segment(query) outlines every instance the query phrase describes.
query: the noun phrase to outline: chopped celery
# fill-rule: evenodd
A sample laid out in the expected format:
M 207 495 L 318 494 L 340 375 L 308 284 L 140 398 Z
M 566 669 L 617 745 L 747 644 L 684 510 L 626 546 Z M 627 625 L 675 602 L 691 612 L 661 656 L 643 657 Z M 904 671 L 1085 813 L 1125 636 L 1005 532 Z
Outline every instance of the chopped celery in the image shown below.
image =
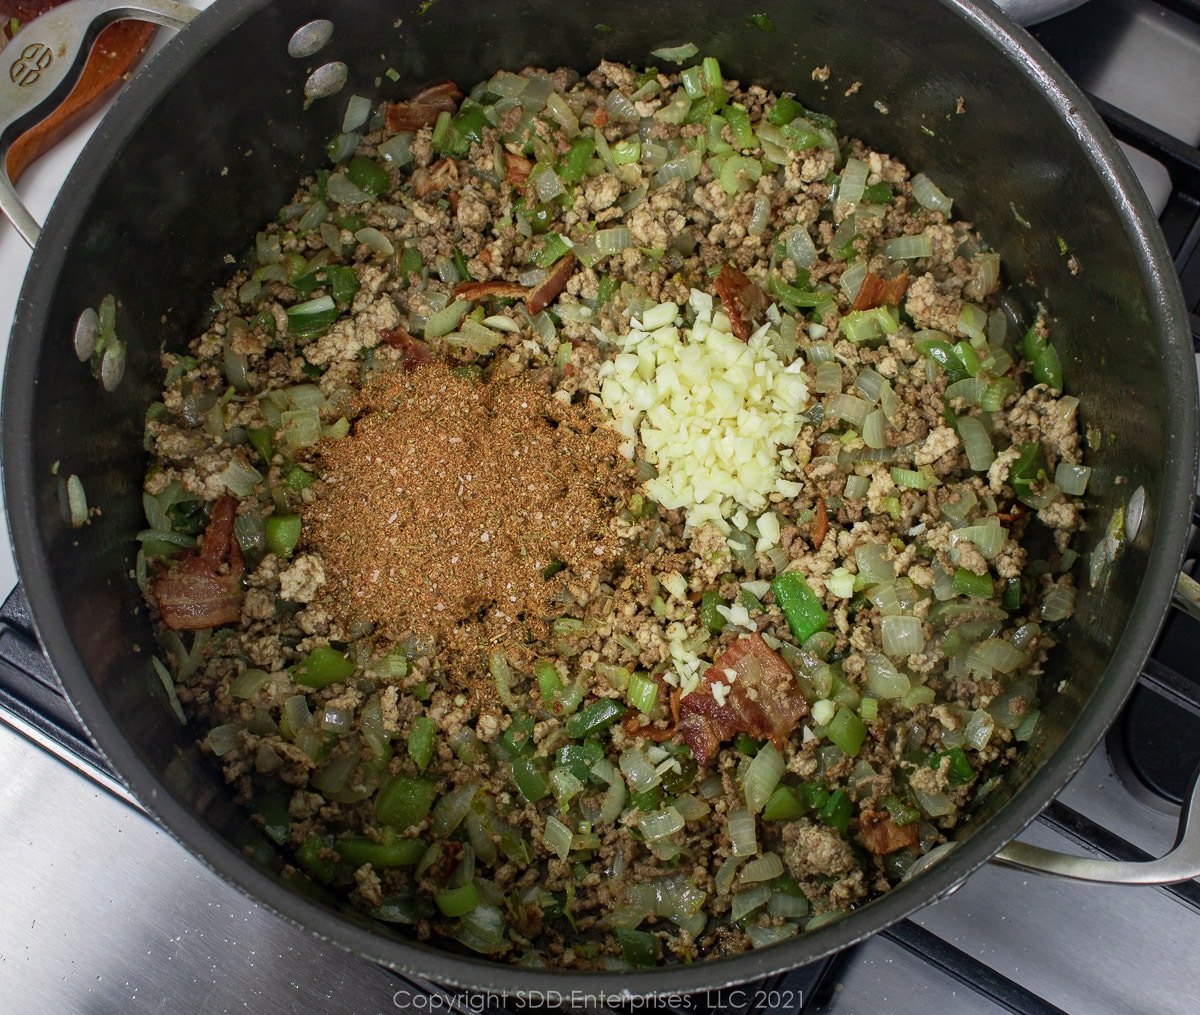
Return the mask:
M 632 707 L 645 714 L 651 713 L 657 704 L 658 690 L 658 684 L 652 677 L 640 671 L 636 671 L 631 676 L 626 691 L 627 699 Z
M 828 727 L 827 736 L 831 743 L 835 744 L 851 757 L 856 757 L 867 734 L 865 723 L 847 706 L 840 706 Z

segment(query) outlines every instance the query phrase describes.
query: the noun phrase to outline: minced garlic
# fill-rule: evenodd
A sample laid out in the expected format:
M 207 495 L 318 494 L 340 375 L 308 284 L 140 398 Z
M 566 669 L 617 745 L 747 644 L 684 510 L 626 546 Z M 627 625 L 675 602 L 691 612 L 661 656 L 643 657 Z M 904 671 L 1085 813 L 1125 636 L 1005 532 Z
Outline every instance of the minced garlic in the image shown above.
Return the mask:
M 622 352 L 601 370 L 601 400 L 626 440 L 621 452 L 632 458 L 640 445 L 643 458 L 659 473 L 645 484 L 646 493 L 665 508 L 683 508 L 690 530 L 709 521 L 728 534 L 730 517 L 741 509 L 758 515 L 767 509 L 771 493 L 795 498 L 802 490 L 790 451 L 800 429 L 808 394 L 801 358 L 785 365 L 774 352 L 769 324 L 760 327 L 745 344 L 734 337 L 727 315 L 715 309 L 711 295 L 692 289 L 689 304 L 696 318 L 691 327 L 677 327 L 678 305 L 668 302 L 648 309 L 625 336 L 615 340 Z

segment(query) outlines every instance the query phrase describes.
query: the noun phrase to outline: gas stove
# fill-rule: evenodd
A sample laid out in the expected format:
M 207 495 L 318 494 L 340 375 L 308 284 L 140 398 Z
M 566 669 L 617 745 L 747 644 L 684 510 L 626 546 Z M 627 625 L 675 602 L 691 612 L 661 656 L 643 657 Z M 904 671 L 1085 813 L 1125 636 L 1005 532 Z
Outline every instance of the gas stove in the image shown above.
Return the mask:
M 0 999 L 10 1010 L 91 1012 L 188 1011 L 315 1012 L 601 1010 L 777 1015 L 811 1013 L 1192 1013 L 1200 1010 L 1200 984 L 1193 972 L 1200 929 L 1200 883 L 1134 888 L 1067 882 L 991 866 L 974 873 L 956 893 L 841 954 L 760 983 L 704 994 L 649 999 L 638 1006 L 607 996 L 497 996 L 448 990 L 347 955 L 258 906 L 216 877 L 151 820 L 119 783 L 72 714 L 38 646 L 6 541 L 0 543 L 0 675 L 0 868 L 8 872 L 0 915 Z M 1193 341 L 1200 343 L 1200 0 L 1092 0 L 1031 29 L 1091 98 L 1130 156 L 1163 226 L 1192 315 Z M 1160 855 L 1173 844 L 1180 802 L 1200 761 L 1200 621 L 1181 612 L 1171 615 L 1132 698 L 1107 738 L 1060 796 L 1021 838 L 1031 843 L 1078 854 L 1134 860 Z M 34 165 L 20 188 L 34 214 L 41 219 L 81 146 L 83 133 Z M 0 341 L 5 341 L 28 255 L 12 229 L 0 226 Z M 1200 539 L 1187 562 L 1200 558 Z

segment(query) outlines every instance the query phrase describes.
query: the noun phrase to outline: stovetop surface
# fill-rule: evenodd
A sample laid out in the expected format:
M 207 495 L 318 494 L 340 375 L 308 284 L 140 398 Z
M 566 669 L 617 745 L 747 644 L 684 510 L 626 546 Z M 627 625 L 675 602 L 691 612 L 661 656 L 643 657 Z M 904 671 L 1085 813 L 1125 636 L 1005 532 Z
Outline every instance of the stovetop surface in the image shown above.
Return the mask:
M 115 778 L 77 724 L 41 654 L 19 588 L 0 608 L 0 803 L 0 865 L 8 872 L 0 915 L 0 999 L 8 1010 L 106 1012 L 158 1011 L 251 1012 L 517 1011 L 544 1008 L 729 1012 L 733 1015 L 800 1013 L 1188 1013 L 1200 1012 L 1200 980 L 1193 973 L 1200 946 L 1200 883 L 1137 889 L 1071 883 L 989 866 L 972 875 L 956 893 L 830 960 L 751 986 L 633 1005 L 612 997 L 498 997 L 447 990 L 352 957 L 265 910 L 219 879 L 148 818 Z M 1092 98 L 1130 154 L 1160 217 L 1200 336 L 1200 3 L 1196 0 L 1094 0 L 1033 30 Z M 1200 621 L 1173 613 L 1130 704 L 1103 745 L 1023 839 L 1050 848 L 1133 860 L 1163 853 L 1174 840 L 1179 798 L 1200 760 L 1200 676 L 1196 671 Z M 79 140 L 35 165 L 22 189 L 35 214 L 44 216 L 57 185 L 78 152 Z M 0 323 L 9 321 L 27 257 L 11 229 L 0 227 Z M 0 539 L 0 595 L 16 583 L 8 548 Z

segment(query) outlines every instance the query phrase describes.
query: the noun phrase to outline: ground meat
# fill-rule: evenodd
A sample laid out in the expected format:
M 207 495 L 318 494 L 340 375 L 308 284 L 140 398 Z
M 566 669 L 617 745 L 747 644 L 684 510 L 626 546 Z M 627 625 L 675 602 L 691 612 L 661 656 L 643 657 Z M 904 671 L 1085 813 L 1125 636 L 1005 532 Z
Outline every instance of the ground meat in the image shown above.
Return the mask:
M 1059 463 L 1083 461 L 1074 401 L 1033 380 L 1018 341 L 959 330 L 965 304 L 990 312 L 998 305 L 979 283 L 985 237 L 913 201 L 908 167 L 892 155 L 834 135 L 816 115 L 810 137 L 795 107 L 769 156 L 735 136 L 737 109 L 756 127 L 779 101 L 762 87 L 723 83 L 731 101 L 720 137 L 674 113 L 689 100 L 678 73 L 648 73 L 606 61 L 586 75 L 532 67 L 479 96 L 480 120 L 450 82 L 388 106 L 411 135 L 409 165 L 381 155 L 386 129 L 366 134 L 354 155 L 379 164 L 384 193 L 338 208 L 328 172 L 313 173 L 251 246 L 255 259 L 218 290 L 216 317 L 186 348 L 161 355 L 166 382 L 145 423 L 147 524 L 143 586 L 191 728 L 296 876 L 316 880 L 363 913 L 411 919 L 414 937 L 433 943 L 456 937 L 496 958 L 591 970 L 621 961 L 631 939 L 661 951 L 663 961 L 693 961 L 746 950 L 764 933 L 802 928 L 759 907 L 735 923 L 725 877 L 742 893 L 733 828 L 749 821 L 761 859 L 781 858 L 788 878 L 767 885 L 804 894 L 815 913 L 847 910 L 883 891 L 961 822 L 980 780 L 1018 756 L 1011 720 L 1033 715 L 1053 632 L 1038 627 L 1042 598 L 1074 587 L 1064 550 L 1085 521 L 1075 498 L 1038 499 Z M 789 466 L 761 502 L 690 522 L 690 504 L 655 505 L 639 418 L 618 436 L 601 397 L 631 323 L 670 299 L 665 328 L 691 327 L 712 290 L 746 354 L 760 341 L 807 386 L 785 446 L 763 451 Z M 481 893 L 472 936 L 442 914 L 443 891 L 470 870 Z M 191 575 L 218 583 L 216 631 L 172 624 L 197 608 Z M 866 163 L 871 203 L 832 202 L 849 157 Z M 973 646 L 1022 631 L 1017 664 L 995 673 Z M 961 434 L 968 416 L 983 423 L 995 459 L 972 470 Z M 893 264 L 883 246 L 898 235 L 927 235 L 933 254 Z M 662 382 L 716 390 L 737 372 L 724 367 Z M 620 363 L 657 381 L 658 365 L 631 349 Z M 510 396 L 501 426 L 478 407 L 497 391 Z M 964 744 L 964 728 L 993 727 L 982 748 Z M 645 939 L 612 935 L 615 912 Z M 541 445 L 576 448 L 570 458 L 539 457 Z M 1051 342 L 1054 322 L 1043 314 L 1031 326 Z M 1002 408 L 980 406 L 994 381 Z M 757 797 L 747 773 L 771 775 Z M 458 409 L 476 425 L 451 433 Z M 692 466 L 710 469 L 699 437 Z M 749 416 L 735 438 L 754 442 Z

